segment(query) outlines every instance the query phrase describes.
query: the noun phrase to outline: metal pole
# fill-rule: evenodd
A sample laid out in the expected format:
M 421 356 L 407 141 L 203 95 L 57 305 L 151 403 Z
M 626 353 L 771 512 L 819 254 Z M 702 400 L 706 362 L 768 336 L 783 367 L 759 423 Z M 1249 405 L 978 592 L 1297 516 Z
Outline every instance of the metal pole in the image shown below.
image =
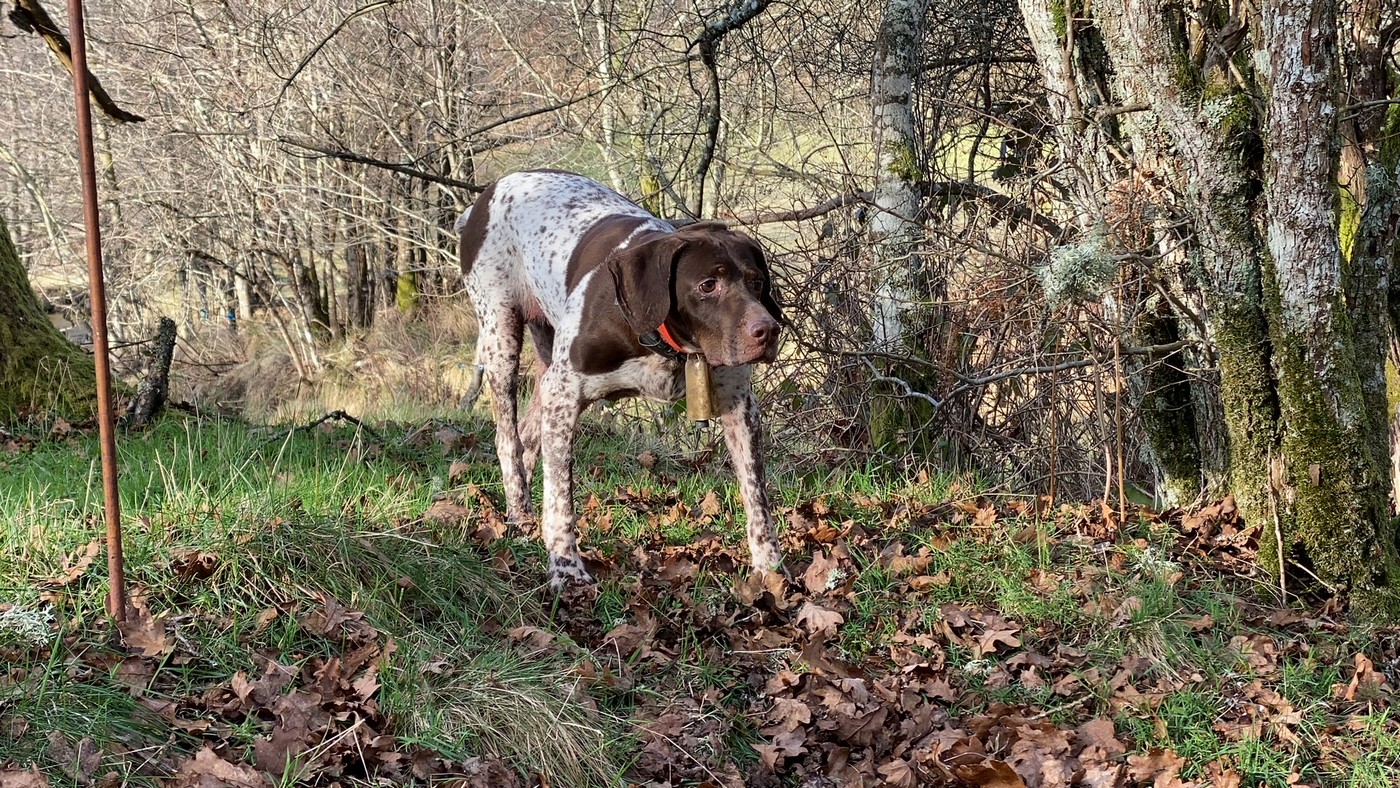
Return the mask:
M 107 603 L 108 613 L 119 623 L 126 619 L 126 602 L 116 455 L 112 406 L 105 289 L 102 264 L 99 213 L 92 133 L 92 126 L 82 0 L 69 0 L 70 44 L 77 116 L 77 129 L 86 231 L 86 248 L 90 283 L 91 317 L 97 388 L 99 430 L 108 554 L 109 584 Z

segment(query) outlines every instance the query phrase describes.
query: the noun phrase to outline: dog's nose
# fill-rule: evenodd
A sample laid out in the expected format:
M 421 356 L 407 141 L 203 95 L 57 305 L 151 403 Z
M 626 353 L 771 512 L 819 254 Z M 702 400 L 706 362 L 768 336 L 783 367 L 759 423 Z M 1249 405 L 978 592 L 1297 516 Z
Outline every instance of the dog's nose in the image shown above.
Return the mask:
M 753 320 L 747 326 L 748 333 L 751 338 L 761 343 L 766 343 L 775 337 L 778 331 L 778 326 L 774 321 L 765 317 Z

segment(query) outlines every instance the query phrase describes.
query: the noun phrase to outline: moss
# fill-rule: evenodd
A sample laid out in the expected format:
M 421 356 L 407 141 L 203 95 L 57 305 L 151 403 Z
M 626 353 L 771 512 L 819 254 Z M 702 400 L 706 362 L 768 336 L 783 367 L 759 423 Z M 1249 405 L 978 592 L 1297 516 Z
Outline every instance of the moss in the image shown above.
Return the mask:
M 1066 6 L 1063 0 L 1052 0 L 1049 6 L 1054 31 L 1059 41 L 1063 42 L 1067 39 L 1068 29 L 1068 16 Z
M 923 174 L 919 165 L 917 153 L 908 145 L 901 142 L 895 142 L 890 145 L 890 150 L 893 154 L 889 163 L 886 167 L 886 171 L 906 182 L 917 183 L 923 179 Z
M 1252 103 L 1246 95 L 1231 86 L 1221 86 L 1213 81 L 1202 94 L 1202 111 L 1214 126 L 1220 136 L 1232 147 L 1237 147 L 1241 139 L 1255 132 L 1256 115 Z
M 1390 104 L 1387 110 L 1386 120 L 1379 138 L 1380 142 L 1378 160 L 1382 166 L 1393 172 L 1400 161 L 1400 104 Z
M 94 365 L 91 357 L 63 337 L 47 319 L 33 295 L 4 220 L 0 217 L 0 423 L 34 415 L 54 415 L 73 420 L 86 420 L 93 416 L 97 403 Z
M 1176 351 L 1163 358 L 1149 359 L 1142 383 L 1144 393 L 1139 407 L 1147 447 L 1163 476 L 1158 495 L 1172 505 L 1180 505 L 1195 499 L 1201 491 L 1200 453 L 1196 440 L 1196 423 L 1189 379 L 1184 369 L 1184 352 Z M 1144 320 L 1139 327 L 1141 341 L 1147 345 L 1166 344 L 1176 341 L 1179 337 L 1172 319 L 1155 315 Z
M 1221 374 L 1221 396 L 1230 443 L 1230 486 L 1246 522 L 1264 524 L 1273 522 L 1267 491 L 1269 487 L 1269 461 L 1276 454 L 1278 410 L 1270 361 L 1270 348 L 1266 322 L 1260 303 L 1241 299 L 1216 311 L 1213 322 Z
M 1338 186 L 1339 201 L 1338 220 L 1338 233 L 1343 265 L 1347 266 L 1351 263 L 1356 250 L 1355 246 L 1361 222 L 1361 206 L 1347 187 Z
M 1281 422 L 1286 426 L 1280 438 L 1278 480 L 1285 488 L 1278 504 L 1285 552 L 1325 581 L 1349 588 L 1356 613 L 1371 618 L 1391 618 L 1400 613 L 1400 564 L 1388 502 L 1388 471 L 1379 452 L 1372 451 L 1373 442 L 1388 439 L 1384 432 L 1375 436 L 1372 419 L 1356 418 L 1365 404 L 1358 370 L 1335 363 L 1321 376 L 1308 349 L 1335 337 L 1341 346 L 1332 350 L 1333 358 L 1351 360 L 1352 326 L 1341 298 L 1328 306 L 1333 316 L 1333 337 L 1320 338 L 1312 334 L 1313 326 L 1292 326 L 1285 324 L 1273 266 L 1265 265 L 1266 301 L 1278 380 L 1277 393 Z M 1261 562 L 1277 574 L 1278 545 L 1271 528 L 1265 528 L 1260 550 Z
M 411 272 L 401 272 L 397 278 L 396 287 L 396 306 L 400 312 L 408 313 L 414 311 L 418 307 L 420 294 L 415 273 Z
M 1171 61 L 1169 69 L 1169 77 L 1172 83 L 1186 96 L 1195 96 L 1199 94 L 1201 88 L 1199 71 L 1191 60 L 1186 50 L 1175 46 L 1172 51 Z

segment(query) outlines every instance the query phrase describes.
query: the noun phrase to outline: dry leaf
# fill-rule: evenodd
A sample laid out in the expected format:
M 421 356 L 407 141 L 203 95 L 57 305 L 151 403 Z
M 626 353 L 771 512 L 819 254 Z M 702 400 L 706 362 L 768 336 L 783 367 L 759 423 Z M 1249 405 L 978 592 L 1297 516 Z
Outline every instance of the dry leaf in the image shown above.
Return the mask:
M 54 577 L 45 579 L 41 582 L 46 585 L 55 586 L 64 586 L 72 583 L 85 574 L 94 562 L 101 549 L 101 543 L 97 540 L 93 540 L 65 559 L 64 568 L 60 574 Z
M 460 460 L 455 460 L 450 463 L 447 477 L 449 484 L 458 478 L 467 474 L 471 468 L 471 464 Z
M 995 760 L 987 760 L 980 764 L 954 766 L 953 773 L 961 780 L 982 788 L 1027 788 L 1026 784 L 1019 774 L 1007 763 Z
M 206 746 L 195 755 L 181 764 L 175 776 L 174 788 L 270 788 L 272 782 L 265 774 L 251 767 L 234 764 L 219 757 L 210 747 Z
M 47 777 L 36 769 L 24 771 L 14 769 L 6 769 L 0 770 L 0 788 L 50 788 L 50 783 Z
M 803 582 L 809 593 L 818 594 L 828 591 L 832 574 L 838 567 L 837 561 L 820 550 L 814 552 L 811 564 L 803 575 Z
M 433 502 L 423 513 L 423 519 L 428 522 L 455 523 L 466 519 L 471 516 L 471 511 L 461 504 L 447 499 L 440 499 Z
M 174 649 L 174 642 L 165 627 L 166 614 L 151 615 L 146 609 L 138 608 L 119 625 L 124 645 L 138 650 L 143 657 L 160 657 L 171 653 Z
M 820 606 L 810 602 L 804 602 L 796 615 L 796 621 L 808 631 L 814 634 L 834 634 L 836 628 L 844 622 L 844 616 L 838 612 Z
M 723 507 L 715 491 L 711 490 L 707 494 L 702 501 L 700 505 L 701 513 L 705 516 L 714 517 L 721 514 Z

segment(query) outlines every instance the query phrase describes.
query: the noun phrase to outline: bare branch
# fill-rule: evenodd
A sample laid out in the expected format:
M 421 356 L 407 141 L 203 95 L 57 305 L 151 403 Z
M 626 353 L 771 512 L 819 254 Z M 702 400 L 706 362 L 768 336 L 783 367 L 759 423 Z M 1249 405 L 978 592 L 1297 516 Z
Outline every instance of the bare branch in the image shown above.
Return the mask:
M 45 42 L 70 75 L 74 72 L 69 41 L 56 25 L 38 0 L 15 0 L 15 6 L 8 15 L 11 20 L 21 30 L 39 35 Z M 104 89 L 98 79 L 89 69 L 87 75 L 90 95 L 107 116 L 118 122 L 124 123 L 145 121 L 144 117 L 121 108 Z
M 285 80 L 279 92 L 278 97 L 279 102 L 296 78 L 324 47 L 351 21 L 375 10 L 395 4 L 399 0 L 376 0 L 351 12 L 343 19 L 301 60 L 293 71 Z
M 278 142 L 318 153 L 333 158 L 392 171 L 418 179 L 475 193 L 483 192 L 485 187 L 477 184 L 431 173 L 408 165 L 386 161 L 348 151 L 334 149 L 311 142 L 297 140 L 284 136 L 278 136 Z
M 708 24 L 693 46 L 699 50 L 701 60 L 706 69 L 709 83 L 709 90 L 702 113 L 706 125 L 705 142 L 701 158 L 696 168 L 697 193 L 695 211 L 697 216 L 704 212 L 704 197 L 707 175 L 714 158 L 720 126 L 720 82 L 717 69 L 716 54 L 719 43 L 725 35 L 751 20 L 768 7 L 772 0 L 737 0 L 726 15 Z

